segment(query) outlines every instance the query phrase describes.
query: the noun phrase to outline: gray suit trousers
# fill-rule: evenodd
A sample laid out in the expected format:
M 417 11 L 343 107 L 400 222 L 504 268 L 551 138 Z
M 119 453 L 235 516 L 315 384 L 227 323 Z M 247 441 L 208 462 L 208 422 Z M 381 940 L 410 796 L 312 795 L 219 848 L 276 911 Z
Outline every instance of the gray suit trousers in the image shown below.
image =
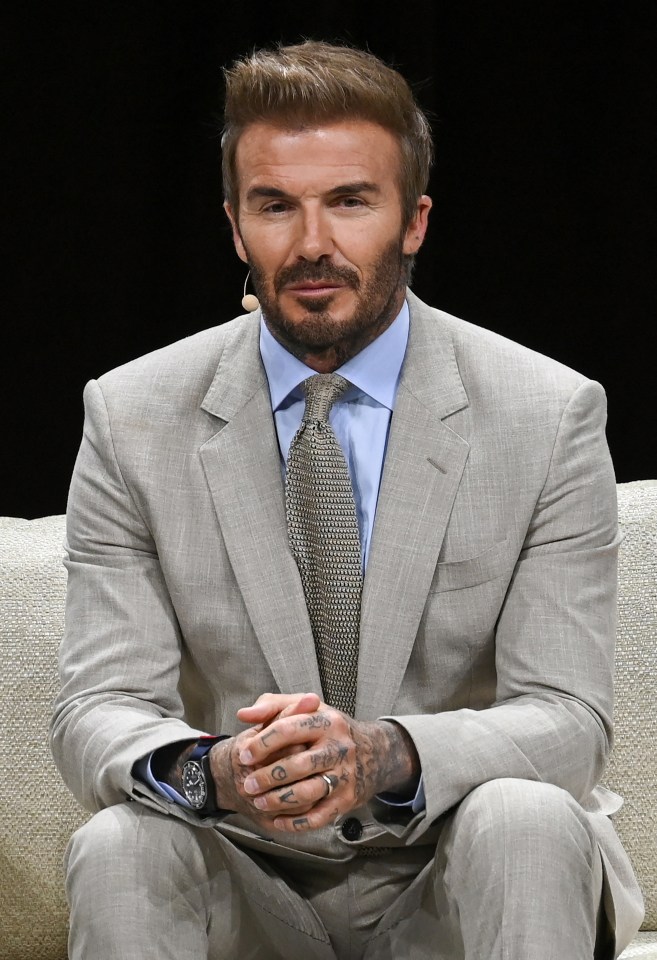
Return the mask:
M 600 905 L 604 898 L 602 860 L 590 821 L 573 798 L 558 786 L 503 778 L 480 785 L 444 817 L 437 846 L 404 847 L 377 857 L 364 856 L 341 862 L 321 858 L 306 860 L 282 856 L 274 841 L 268 857 L 238 847 L 214 828 L 194 827 L 177 817 L 168 817 L 135 802 L 115 805 L 100 812 L 74 835 L 67 853 L 67 888 L 71 910 L 70 960 L 148 960 L 275 960 L 533 960 L 608 960 L 616 955 L 609 924 Z

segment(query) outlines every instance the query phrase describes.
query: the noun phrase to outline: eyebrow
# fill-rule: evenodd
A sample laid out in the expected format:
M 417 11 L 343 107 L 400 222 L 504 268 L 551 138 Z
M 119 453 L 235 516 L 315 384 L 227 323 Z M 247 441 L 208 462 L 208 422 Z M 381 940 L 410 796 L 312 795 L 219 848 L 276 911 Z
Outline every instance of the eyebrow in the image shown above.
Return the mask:
M 357 181 L 349 183 L 341 184 L 334 187 L 329 190 L 326 195 L 330 197 L 341 196 L 351 194 L 360 194 L 364 193 L 379 194 L 381 189 L 375 183 L 367 181 Z M 270 186 L 264 185 L 262 186 L 254 186 L 248 190 L 246 198 L 247 201 L 258 198 L 277 199 L 287 199 L 290 195 L 281 189 Z

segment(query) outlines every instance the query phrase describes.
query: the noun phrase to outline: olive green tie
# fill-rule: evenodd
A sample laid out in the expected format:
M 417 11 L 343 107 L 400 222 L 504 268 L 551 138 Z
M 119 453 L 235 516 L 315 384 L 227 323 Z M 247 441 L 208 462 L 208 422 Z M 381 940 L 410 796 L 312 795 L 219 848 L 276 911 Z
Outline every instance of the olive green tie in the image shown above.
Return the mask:
M 331 406 L 351 385 L 336 373 L 309 377 L 301 386 L 306 398 L 303 420 L 291 444 L 287 462 L 286 483 L 286 509 L 290 547 L 299 569 L 312 628 L 324 698 L 327 703 L 353 716 L 356 697 L 362 578 L 360 537 L 351 481 L 343 452 L 328 419 Z

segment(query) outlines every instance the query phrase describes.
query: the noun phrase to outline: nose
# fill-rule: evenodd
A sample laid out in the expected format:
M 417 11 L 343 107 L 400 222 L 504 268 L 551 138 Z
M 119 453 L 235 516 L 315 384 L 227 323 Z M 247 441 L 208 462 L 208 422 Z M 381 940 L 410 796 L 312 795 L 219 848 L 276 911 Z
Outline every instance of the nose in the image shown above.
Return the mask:
M 299 220 L 299 232 L 296 239 L 295 250 L 298 259 L 302 259 L 314 262 L 325 256 L 331 256 L 335 249 L 329 222 L 325 212 L 320 209 L 310 209 L 306 208 Z

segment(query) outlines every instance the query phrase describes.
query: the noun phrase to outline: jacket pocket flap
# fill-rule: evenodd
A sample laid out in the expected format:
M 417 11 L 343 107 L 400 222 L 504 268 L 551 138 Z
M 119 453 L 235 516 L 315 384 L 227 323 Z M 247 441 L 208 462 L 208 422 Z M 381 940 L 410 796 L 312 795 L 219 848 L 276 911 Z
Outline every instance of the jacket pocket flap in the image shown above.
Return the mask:
M 483 552 L 474 557 L 457 561 L 438 562 L 436 571 L 430 592 L 440 592 L 463 589 L 481 584 L 496 579 L 504 574 L 508 566 L 506 553 L 507 549 L 507 539 L 494 544 Z

